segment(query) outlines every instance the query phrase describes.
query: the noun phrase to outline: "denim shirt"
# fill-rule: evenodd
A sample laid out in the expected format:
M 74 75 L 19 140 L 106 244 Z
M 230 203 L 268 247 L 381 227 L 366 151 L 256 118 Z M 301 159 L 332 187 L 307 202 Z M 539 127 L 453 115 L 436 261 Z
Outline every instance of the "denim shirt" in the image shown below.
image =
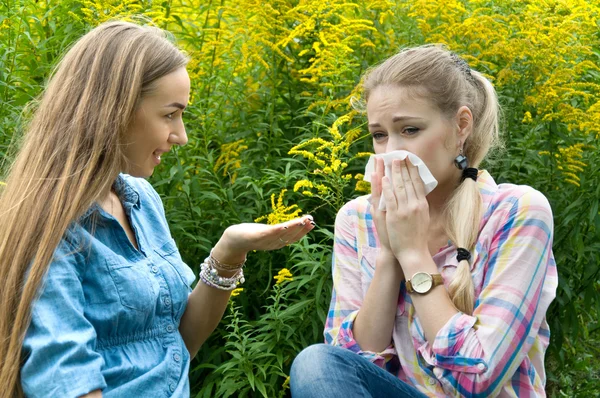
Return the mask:
M 32 305 L 32 319 L 23 343 L 22 387 L 27 397 L 77 397 L 101 388 L 104 397 L 189 397 L 189 373 L 190 357 L 179 331 L 179 326 L 195 276 L 191 269 L 183 262 L 167 225 L 161 200 L 150 184 L 143 179 L 120 174 L 113 186 L 122 203 L 136 237 L 139 250 L 135 249 L 117 220 L 95 204 L 75 223 L 68 229 L 57 249 L 37 298 Z

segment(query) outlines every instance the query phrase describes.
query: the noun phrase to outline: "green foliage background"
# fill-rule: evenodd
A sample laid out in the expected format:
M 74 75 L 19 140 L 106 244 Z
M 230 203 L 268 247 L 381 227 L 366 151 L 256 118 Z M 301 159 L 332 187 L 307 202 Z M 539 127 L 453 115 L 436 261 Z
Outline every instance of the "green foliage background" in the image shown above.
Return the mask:
M 164 159 L 151 181 L 163 198 L 173 234 L 186 261 L 195 269 L 227 226 L 269 215 L 269 221 L 286 220 L 297 210 L 313 215 L 319 227 L 299 243 L 273 253 L 251 253 L 243 292 L 233 298 L 224 320 L 193 362 L 190 373 L 193 396 L 286 396 L 285 382 L 292 359 L 304 347 L 321 340 L 331 289 L 330 269 L 333 223 L 340 205 L 361 193 L 365 186 L 355 186 L 365 162 L 360 153 L 370 151 L 363 117 L 349 106 L 351 96 L 361 98 L 357 85 L 363 71 L 405 46 L 436 42 L 443 43 L 469 61 L 472 67 L 485 73 L 496 85 L 504 111 L 503 124 L 505 149 L 486 165 L 496 180 L 531 185 L 549 197 L 555 216 L 555 253 L 560 279 L 557 298 L 547 313 L 553 335 L 547 360 L 549 396 L 597 396 L 600 392 L 600 367 L 595 359 L 600 355 L 600 213 L 600 184 L 598 138 L 600 131 L 600 6 L 595 2 L 550 0 L 528 1 L 456 0 L 441 2 L 428 0 L 400 1 L 275 0 L 269 2 L 233 0 L 124 1 L 102 0 L 1 0 L 0 9 L 0 176 L 15 152 L 28 114 L 25 106 L 40 93 L 56 61 L 76 39 L 105 19 L 135 15 L 170 31 L 193 59 L 188 68 L 192 81 L 192 99 L 185 117 L 190 143 Z M 277 283 L 273 278 L 283 267 L 292 272 L 294 278 Z

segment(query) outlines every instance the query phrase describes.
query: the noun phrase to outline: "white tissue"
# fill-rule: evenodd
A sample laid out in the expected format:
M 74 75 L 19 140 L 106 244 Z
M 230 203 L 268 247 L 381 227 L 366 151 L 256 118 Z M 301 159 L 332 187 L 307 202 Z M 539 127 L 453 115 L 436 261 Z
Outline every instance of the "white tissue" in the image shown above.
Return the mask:
M 411 163 L 417 167 L 420 176 L 424 184 L 426 196 L 437 186 L 438 183 L 422 160 L 416 155 L 410 152 L 403 150 L 399 150 L 379 155 L 372 155 L 369 160 L 366 166 L 364 176 L 365 181 L 371 182 L 371 174 L 375 172 L 375 158 L 383 158 L 385 169 L 384 174 L 390 178 L 391 178 L 392 161 L 396 159 L 403 160 L 408 156 Z M 383 195 L 380 197 L 379 210 L 386 211 L 385 201 Z

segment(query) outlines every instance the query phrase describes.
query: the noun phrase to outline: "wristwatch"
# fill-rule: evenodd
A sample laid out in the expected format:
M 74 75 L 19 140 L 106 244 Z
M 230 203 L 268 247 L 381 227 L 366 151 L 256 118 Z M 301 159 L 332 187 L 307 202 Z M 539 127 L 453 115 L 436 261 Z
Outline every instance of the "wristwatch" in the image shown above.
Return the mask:
M 416 272 L 411 279 L 406 281 L 406 288 L 409 293 L 413 293 L 424 294 L 428 293 L 433 287 L 443 284 L 443 279 L 441 274 L 431 274 L 424 272 Z

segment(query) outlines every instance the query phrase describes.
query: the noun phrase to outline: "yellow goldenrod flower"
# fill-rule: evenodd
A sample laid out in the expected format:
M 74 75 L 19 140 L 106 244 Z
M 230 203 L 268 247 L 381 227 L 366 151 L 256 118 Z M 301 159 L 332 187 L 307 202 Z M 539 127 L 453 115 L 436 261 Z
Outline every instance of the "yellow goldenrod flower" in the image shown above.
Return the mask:
M 277 285 L 281 284 L 286 281 L 292 281 L 293 279 L 291 272 L 286 268 L 284 268 L 279 271 L 277 275 L 273 277 L 276 281 Z
M 234 289 L 231 293 L 231 296 L 234 297 L 238 296 L 240 293 L 244 291 L 244 288 L 238 288 Z
M 239 140 L 234 142 L 221 145 L 221 153 L 212 169 L 216 172 L 221 167 L 223 166 L 223 176 L 227 176 L 232 170 L 231 183 L 234 183 L 237 177 L 237 172 L 235 171 L 241 167 L 241 159 L 240 161 L 241 152 L 249 148 L 244 143 L 244 139 Z
M 532 121 L 532 116 L 530 112 L 528 110 L 527 113 L 526 111 L 522 120 L 522 123 L 526 123 L 525 124 L 533 122 Z
M 283 202 L 284 196 L 288 189 L 283 189 L 280 193 L 276 203 L 275 198 L 275 194 L 271 194 L 271 201 L 273 210 L 270 214 L 259 217 L 254 222 L 260 222 L 267 219 L 267 223 L 271 225 L 280 223 L 288 221 L 293 219 L 299 217 L 302 211 L 296 204 L 289 206 L 285 206 Z
M 356 191 L 359 192 L 367 193 L 371 193 L 371 185 L 369 182 L 362 180 L 358 181 L 357 182 L 355 188 Z

